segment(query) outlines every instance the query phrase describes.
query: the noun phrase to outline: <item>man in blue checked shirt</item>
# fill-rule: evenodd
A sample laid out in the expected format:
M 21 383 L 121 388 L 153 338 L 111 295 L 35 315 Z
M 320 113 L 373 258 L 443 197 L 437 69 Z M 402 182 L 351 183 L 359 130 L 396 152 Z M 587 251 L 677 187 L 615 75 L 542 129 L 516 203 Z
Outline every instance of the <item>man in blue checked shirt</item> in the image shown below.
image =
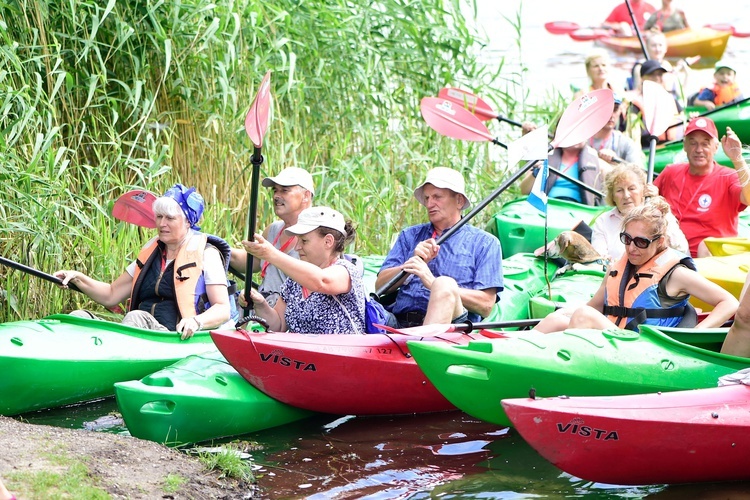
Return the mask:
M 375 285 L 379 290 L 402 271 L 406 273 L 403 279 L 394 284 L 386 293 L 396 291 L 396 300 L 386 308 L 390 312 L 388 326 L 402 328 L 428 324 L 462 323 L 468 321 L 476 322 L 489 315 L 503 288 L 501 244 L 497 238 L 468 224 L 463 225 L 439 246 L 435 241 L 446 231 L 460 221 L 462 212 L 471 204 L 465 192 L 465 182 L 460 172 L 446 167 L 437 167 L 429 171 L 425 180 L 414 192 L 414 196 L 427 210 L 429 222 L 406 228 L 400 234 L 381 267 Z

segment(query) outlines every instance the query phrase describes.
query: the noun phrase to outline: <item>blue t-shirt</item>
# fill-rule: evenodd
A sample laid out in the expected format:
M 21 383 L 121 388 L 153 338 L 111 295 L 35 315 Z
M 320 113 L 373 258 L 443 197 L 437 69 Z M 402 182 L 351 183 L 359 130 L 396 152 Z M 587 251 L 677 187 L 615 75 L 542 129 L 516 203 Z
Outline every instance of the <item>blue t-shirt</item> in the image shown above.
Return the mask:
M 580 188 L 575 184 L 562 177 L 558 177 L 547 195 L 551 198 L 567 198 L 572 199 L 580 203 L 582 202 Z M 577 162 L 562 172 L 572 178 L 579 180 L 579 171 L 578 162 Z
M 441 244 L 437 256 L 427 265 L 435 277 L 448 276 L 454 278 L 460 288 L 483 290 L 481 289 L 496 288 L 496 303 L 503 288 L 502 257 L 501 245 L 497 238 L 484 231 L 466 224 L 453 234 Z M 395 244 L 382 264 L 381 270 L 399 266 L 412 257 L 417 244 L 433 237 L 434 228 L 431 223 L 425 223 L 404 229 L 399 235 Z M 426 313 L 430 292 L 417 276 L 410 275 L 399 289 L 396 301 L 387 308 L 394 314 L 410 312 Z M 480 321 L 481 317 L 475 313 L 469 312 L 469 320 L 473 322 Z

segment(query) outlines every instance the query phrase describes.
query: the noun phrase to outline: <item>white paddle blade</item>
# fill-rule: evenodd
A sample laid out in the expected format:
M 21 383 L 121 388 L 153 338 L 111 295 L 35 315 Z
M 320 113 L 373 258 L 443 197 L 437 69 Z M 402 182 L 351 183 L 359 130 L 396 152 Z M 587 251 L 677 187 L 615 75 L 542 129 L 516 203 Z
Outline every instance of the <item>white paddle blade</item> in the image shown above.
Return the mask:
M 642 112 L 644 125 L 650 134 L 657 137 L 663 134 L 672 123 L 678 111 L 674 98 L 661 84 L 651 81 L 643 81 L 643 102 L 644 108 Z

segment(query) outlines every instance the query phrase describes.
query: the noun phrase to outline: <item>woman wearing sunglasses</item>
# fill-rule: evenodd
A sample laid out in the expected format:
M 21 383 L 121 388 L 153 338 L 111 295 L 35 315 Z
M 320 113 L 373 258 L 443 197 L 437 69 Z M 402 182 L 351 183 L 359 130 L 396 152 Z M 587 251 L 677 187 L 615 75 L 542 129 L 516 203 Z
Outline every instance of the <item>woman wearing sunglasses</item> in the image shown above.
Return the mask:
M 575 309 L 561 309 L 549 315 L 537 325 L 536 330 L 546 333 L 571 328 L 592 328 L 597 329 L 618 328 L 634 330 L 642 323 L 665 326 L 678 326 L 689 309 L 688 300 L 691 295 L 715 307 L 710 314 L 698 324 L 698 328 L 718 327 L 734 315 L 738 306 L 737 300 L 728 292 L 705 278 L 696 271 L 692 259 L 684 254 L 668 247 L 666 238 L 668 205 L 662 197 L 654 197 L 647 203 L 632 209 L 623 219 L 620 241 L 625 245 L 625 254 L 617 261 L 611 264 L 600 287 L 587 304 Z

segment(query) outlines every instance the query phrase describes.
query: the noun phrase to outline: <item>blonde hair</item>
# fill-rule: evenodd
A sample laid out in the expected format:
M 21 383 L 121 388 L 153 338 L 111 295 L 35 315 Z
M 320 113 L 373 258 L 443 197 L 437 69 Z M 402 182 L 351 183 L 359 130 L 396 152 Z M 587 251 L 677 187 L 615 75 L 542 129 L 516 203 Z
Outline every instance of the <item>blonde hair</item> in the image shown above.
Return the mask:
M 594 49 L 589 53 L 585 59 L 585 66 L 587 70 L 591 63 L 596 59 L 604 59 L 608 65 L 611 61 L 609 55 L 605 50 L 601 49 Z
M 668 241 L 667 228 L 668 223 L 666 217 L 671 211 L 669 205 L 662 196 L 657 196 L 652 198 L 642 205 L 634 208 L 623 218 L 621 229 L 623 232 L 629 223 L 637 221 L 645 223 L 651 233 L 650 237 L 653 238 L 657 235 L 664 236 L 666 242 Z M 666 248 L 665 244 L 660 250 Z
M 624 162 L 616 165 L 606 174 L 604 179 L 605 195 L 605 202 L 607 205 L 614 206 L 614 193 L 615 185 L 620 181 L 632 174 L 639 180 L 642 187 L 645 187 L 646 181 L 646 173 L 641 166 L 633 163 L 628 163 Z

